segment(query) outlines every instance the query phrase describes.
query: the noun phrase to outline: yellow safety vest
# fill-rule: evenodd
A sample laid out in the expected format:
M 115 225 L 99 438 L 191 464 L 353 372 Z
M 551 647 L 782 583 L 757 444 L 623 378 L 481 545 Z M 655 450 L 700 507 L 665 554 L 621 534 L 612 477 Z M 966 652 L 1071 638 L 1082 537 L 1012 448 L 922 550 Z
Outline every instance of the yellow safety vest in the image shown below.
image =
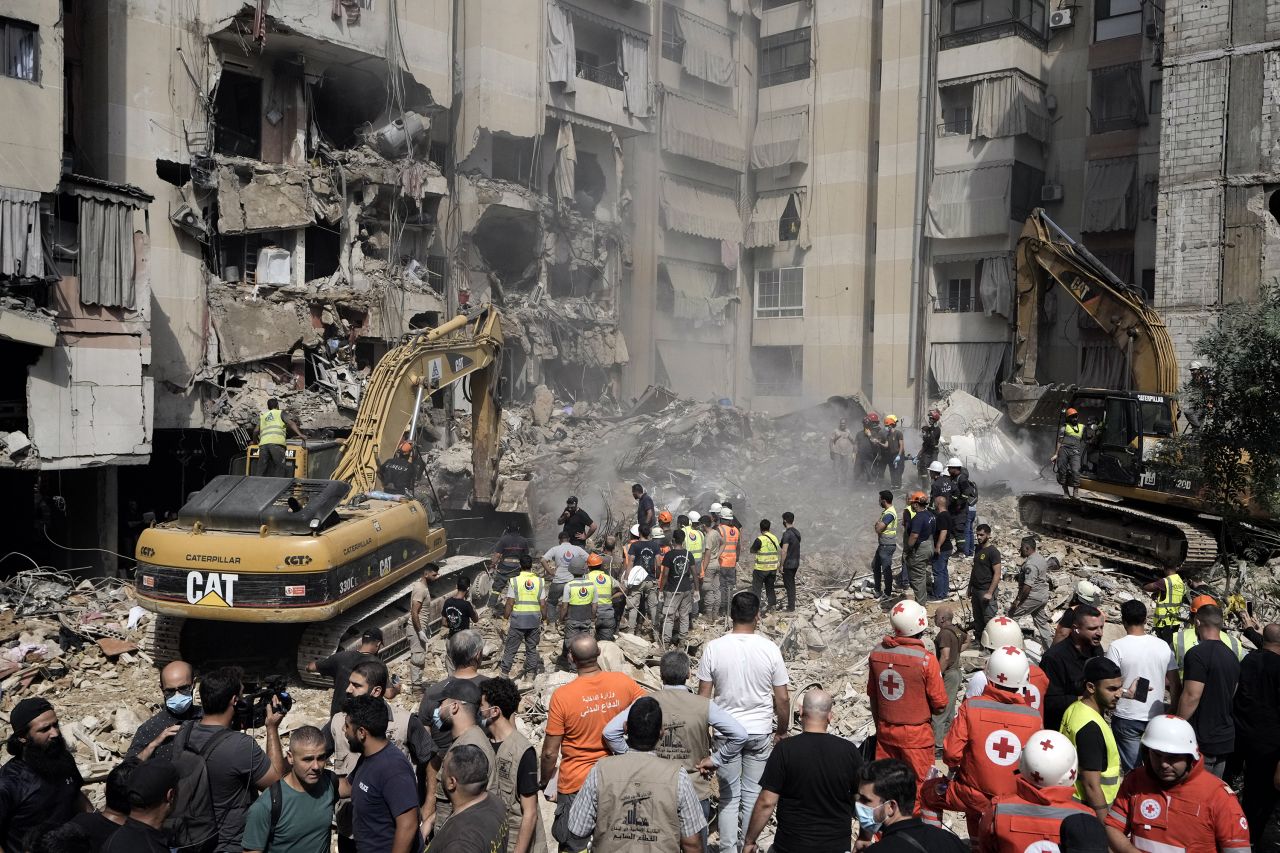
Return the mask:
M 589 573 L 588 577 L 595 585 L 596 589 L 597 601 L 602 602 L 608 602 L 612 600 L 613 590 L 613 579 L 607 572 L 600 570 L 596 570 Z
M 1084 425 L 1079 423 L 1073 425 L 1068 423 L 1064 425 L 1064 435 L 1078 439 L 1083 437 Z
M 1108 806 L 1114 801 L 1121 783 L 1121 769 L 1120 756 L 1111 727 L 1099 713 L 1078 699 L 1064 713 L 1059 731 L 1070 739 L 1074 746 L 1078 732 L 1091 722 L 1096 723 L 1104 738 L 1107 750 L 1107 765 L 1101 776 L 1101 786 Z M 1077 798 L 1090 807 L 1098 804 L 1086 802 L 1083 779 L 1076 779 Z
M 1175 633 L 1173 640 L 1173 647 L 1175 658 L 1178 664 L 1180 676 L 1184 674 L 1186 654 L 1198 644 L 1199 640 L 1192 626 Z M 1220 640 L 1229 647 L 1239 660 L 1243 660 L 1245 650 L 1238 639 L 1224 630 L 1220 634 Z
M 532 572 L 522 572 L 510 582 L 515 585 L 516 595 L 512 613 L 539 613 L 541 609 L 540 601 L 542 592 L 542 579 Z
M 780 545 L 778 539 L 768 532 L 762 532 L 759 537 L 760 543 L 760 548 L 755 557 L 755 571 L 776 571 L 778 566 Z
M 704 542 L 704 536 L 699 532 L 690 526 L 681 529 L 685 532 L 685 545 L 694 560 L 700 562 L 703 556 Z
M 286 445 L 286 429 L 280 411 L 276 409 L 268 409 L 260 414 L 258 445 Z
M 896 539 L 898 532 L 898 513 L 895 506 L 892 505 L 882 510 L 877 520 L 878 522 L 882 521 L 884 515 L 889 515 L 892 519 L 886 526 L 883 532 L 879 534 L 881 544 L 893 544 L 892 540 Z
M 1179 574 L 1175 573 L 1164 579 L 1164 591 L 1163 598 L 1156 602 L 1153 623 L 1155 628 L 1175 626 L 1181 623 L 1181 610 L 1186 591 L 1186 586 Z

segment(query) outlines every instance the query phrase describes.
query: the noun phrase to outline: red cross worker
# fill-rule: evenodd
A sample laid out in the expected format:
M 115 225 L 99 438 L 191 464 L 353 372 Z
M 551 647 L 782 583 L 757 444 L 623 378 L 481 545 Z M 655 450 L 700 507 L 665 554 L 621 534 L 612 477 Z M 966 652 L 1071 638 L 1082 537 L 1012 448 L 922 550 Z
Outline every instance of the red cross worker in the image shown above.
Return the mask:
M 987 684 L 982 695 L 963 700 L 944 742 L 944 761 L 953 772 L 953 778 L 943 793 L 928 785 L 921 794 L 929 811 L 951 810 L 965 813 L 971 840 L 980 841 L 980 818 L 994 796 L 1015 794 L 1017 790 L 1016 772 L 1026 741 L 1044 725 L 1040 712 L 1032 708 L 1024 691 L 1029 677 L 1029 659 L 1019 647 L 1008 645 L 993 650 L 985 668 Z
M 907 599 L 897 604 L 889 614 L 893 631 L 871 652 L 867 688 L 876 729 L 876 758 L 898 758 L 913 767 L 922 785 L 934 763 L 934 737 L 931 723 L 932 715 L 946 708 L 947 692 L 936 657 L 926 646 L 922 637 L 928 626 L 927 612 L 920 604 Z M 917 797 L 917 811 L 923 805 Z
M 1018 762 L 1018 774 L 1009 777 L 1013 782 L 1013 792 L 994 795 L 981 815 L 975 847 L 981 853 L 1037 853 L 1059 850 L 1061 821 L 1076 814 L 1094 815 L 1094 811 L 1074 798 L 1078 769 L 1075 748 L 1067 737 L 1050 729 L 1031 732 L 1025 739 Z

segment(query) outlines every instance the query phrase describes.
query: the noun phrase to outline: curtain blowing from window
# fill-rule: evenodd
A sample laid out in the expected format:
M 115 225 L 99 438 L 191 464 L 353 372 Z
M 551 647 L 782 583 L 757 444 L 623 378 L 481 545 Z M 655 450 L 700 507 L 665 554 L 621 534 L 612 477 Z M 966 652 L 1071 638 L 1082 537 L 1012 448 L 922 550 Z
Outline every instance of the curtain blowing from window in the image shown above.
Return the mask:
M 80 198 L 79 251 L 80 301 L 84 304 L 135 309 L 133 208 L 127 205 Z

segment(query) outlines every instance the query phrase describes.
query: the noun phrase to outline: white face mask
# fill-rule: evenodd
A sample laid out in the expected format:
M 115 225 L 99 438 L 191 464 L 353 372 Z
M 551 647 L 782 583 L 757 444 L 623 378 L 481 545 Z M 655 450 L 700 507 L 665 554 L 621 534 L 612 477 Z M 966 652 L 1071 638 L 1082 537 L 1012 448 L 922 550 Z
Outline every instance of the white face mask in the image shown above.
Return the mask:
M 875 807 L 859 802 L 855 803 L 856 815 L 860 826 L 867 832 L 872 835 L 878 832 L 883 824 L 884 818 L 876 820 L 875 813 L 881 807 Z M 881 806 L 886 805 L 883 802 Z

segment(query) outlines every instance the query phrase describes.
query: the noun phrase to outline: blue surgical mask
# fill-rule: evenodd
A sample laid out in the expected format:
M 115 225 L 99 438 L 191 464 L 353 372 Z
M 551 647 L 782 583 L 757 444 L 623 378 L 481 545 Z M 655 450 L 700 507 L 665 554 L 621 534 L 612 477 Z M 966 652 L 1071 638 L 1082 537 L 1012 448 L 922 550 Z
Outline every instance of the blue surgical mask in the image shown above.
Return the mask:
M 193 701 L 192 695 L 179 692 L 165 699 L 165 706 L 171 713 L 177 716 L 181 716 L 187 713 L 191 708 Z
M 858 802 L 855 803 L 857 819 L 863 830 L 873 835 L 879 831 L 883 822 L 882 820 L 876 820 L 875 815 L 876 808 L 864 803 Z
M 442 732 L 451 730 L 452 726 L 452 720 L 443 720 L 441 713 L 440 708 L 436 707 L 433 712 L 432 719 L 433 725 L 436 730 Z

